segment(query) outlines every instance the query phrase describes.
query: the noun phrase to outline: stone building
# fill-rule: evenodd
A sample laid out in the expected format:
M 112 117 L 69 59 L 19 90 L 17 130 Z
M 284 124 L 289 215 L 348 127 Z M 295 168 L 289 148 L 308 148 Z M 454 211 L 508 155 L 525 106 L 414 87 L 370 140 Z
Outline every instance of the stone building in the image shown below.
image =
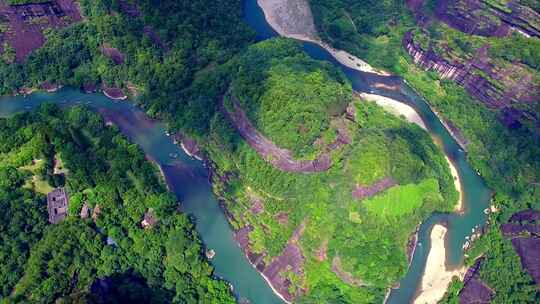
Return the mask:
M 57 188 L 47 194 L 47 208 L 49 216 L 49 223 L 55 224 L 59 222 L 67 216 L 68 204 L 68 197 L 66 192 L 64 188 Z

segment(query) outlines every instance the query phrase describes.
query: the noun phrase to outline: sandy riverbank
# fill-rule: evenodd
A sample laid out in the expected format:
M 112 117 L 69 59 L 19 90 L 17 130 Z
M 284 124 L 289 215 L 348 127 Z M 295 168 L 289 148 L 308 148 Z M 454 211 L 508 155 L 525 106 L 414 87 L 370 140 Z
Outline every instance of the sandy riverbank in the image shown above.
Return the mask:
M 103 90 L 102 91 L 105 96 L 113 100 L 125 100 L 127 99 L 127 95 L 125 95 L 121 89 L 115 88 L 103 88 Z
M 445 128 L 452 137 L 460 147 L 462 151 L 468 152 L 467 148 L 468 142 L 466 139 L 457 128 L 453 128 L 450 126 L 451 122 L 450 120 L 445 120 L 441 114 L 428 102 L 426 97 L 422 94 L 420 90 L 415 89 L 405 78 L 404 83 L 408 85 L 411 89 L 424 99 L 426 104 L 435 115 Z
M 271 288 L 275 295 L 276 295 L 284 302 L 288 304 L 289 304 L 293 303 L 289 301 L 284 298 L 273 286 L 271 282 L 262 272 L 258 271 L 254 265 L 250 263 L 255 269 L 256 270 L 260 273 L 263 278 L 267 283 L 270 288 Z M 247 256 L 246 257 L 247 259 Z M 249 259 L 248 260 L 249 262 Z
M 366 62 L 355 56 L 345 51 L 336 49 L 321 40 L 318 36 L 314 24 L 312 13 L 308 2 L 304 0 L 257 0 L 258 5 L 262 8 L 265 18 L 272 28 L 281 36 L 303 41 L 311 42 L 317 44 L 326 50 L 340 63 L 350 68 L 364 72 L 368 72 L 386 76 L 391 74 L 374 68 Z
M 423 121 L 417 111 L 412 107 L 406 104 L 390 98 L 375 94 L 361 93 L 356 92 L 357 95 L 366 100 L 375 102 L 389 112 L 398 116 L 404 116 L 406 120 L 419 126 L 425 130 L 427 129 Z M 453 211 L 457 213 L 464 213 L 463 195 L 460 176 L 459 175 L 457 169 L 451 160 L 445 154 L 445 158 L 450 168 L 451 174 L 453 178 L 455 187 L 459 194 L 459 199 Z M 437 143 L 440 147 L 440 142 Z M 438 141 L 434 138 L 435 142 Z
M 451 174 L 454 180 L 454 184 L 457 191 L 458 191 L 459 195 L 458 201 L 453 211 L 461 215 L 464 211 L 463 198 L 462 186 L 461 185 L 461 180 L 456 168 L 452 161 L 451 161 L 447 155 L 445 155 L 445 158 L 450 168 Z
M 391 74 L 387 72 L 373 67 L 366 62 L 359 58 L 343 50 L 336 49 L 324 42 L 318 38 L 313 38 L 303 35 L 293 34 L 288 35 L 281 35 L 286 37 L 317 44 L 323 48 L 331 54 L 338 62 L 347 67 L 358 71 L 372 73 L 377 74 L 383 76 L 391 76 Z
M 382 107 L 389 112 L 397 116 L 404 116 L 406 120 L 419 126 L 423 129 L 427 131 L 425 124 L 416 110 L 412 107 L 406 104 L 390 98 L 379 95 L 364 93 L 357 93 L 357 95 L 364 99 L 369 101 L 373 101 Z
M 428 256 L 424 273 L 422 277 L 422 282 L 419 296 L 414 300 L 414 304 L 426 304 L 437 303 L 444 295 L 450 282 L 454 276 L 458 276 L 462 280 L 466 270 L 465 267 L 451 270 L 447 268 L 445 261 L 446 261 L 445 237 L 448 229 L 442 225 L 438 224 L 433 227 L 431 234 L 431 247 Z
M 172 188 L 167 179 L 163 169 L 161 165 L 149 154 L 145 154 L 145 156 L 146 160 L 147 160 L 158 168 L 158 170 L 160 177 L 164 183 L 166 187 L 169 192 L 172 192 Z
M 427 259 L 420 292 L 414 303 L 419 304 L 435 303 L 443 297 L 453 276 L 458 276 L 462 278 L 466 270 L 464 267 L 459 269 L 452 270 L 448 270 L 445 263 L 446 259 L 445 237 L 448 229 L 442 225 L 438 224 L 433 227 L 431 234 L 431 248 Z M 407 121 L 414 123 L 427 130 L 425 124 L 415 109 L 408 105 L 393 99 L 378 95 L 363 93 L 357 93 L 361 98 L 375 102 L 386 110 L 395 115 L 403 115 Z M 445 158 L 448 163 L 454 182 L 455 187 L 459 194 L 459 198 L 454 210 L 456 213 L 463 213 L 463 195 L 460 178 L 457 169 L 446 154 Z M 385 298 L 389 297 L 390 289 Z

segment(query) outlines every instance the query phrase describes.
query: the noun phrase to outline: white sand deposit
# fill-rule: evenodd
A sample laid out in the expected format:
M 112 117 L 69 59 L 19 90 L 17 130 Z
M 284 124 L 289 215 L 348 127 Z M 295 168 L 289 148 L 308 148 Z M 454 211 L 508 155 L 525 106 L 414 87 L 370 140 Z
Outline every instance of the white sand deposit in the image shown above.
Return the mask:
M 416 124 L 425 130 L 427 129 L 423 121 L 420 116 L 414 108 L 406 104 L 390 98 L 379 95 L 374 94 L 362 93 L 357 93 L 361 98 L 369 101 L 373 101 L 382 107 L 389 112 L 397 116 L 403 116 L 408 121 Z
M 309 3 L 305 0 L 257 0 L 258 5 L 262 8 L 265 18 L 270 25 L 280 36 L 316 43 L 325 49 L 338 61 L 342 64 L 352 69 L 383 75 L 391 75 L 386 72 L 374 68 L 364 61 L 353 55 L 345 51 L 336 49 L 325 43 L 318 37 Z
M 422 279 L 421 290 L 418 297 L 414 300 L 414 304 L 430 304 L 437 303 L 444 295 L 450 282 L 455 275 L 462 279 L 466 271 L 465 267 L 457 269 L 449 270 L 445 263 L 446 259 L 445 238 L 448 229 L 442 225 L 438 224 L 433 227 L 431 234 L 431 248 L 429 252 L 424 273 Z

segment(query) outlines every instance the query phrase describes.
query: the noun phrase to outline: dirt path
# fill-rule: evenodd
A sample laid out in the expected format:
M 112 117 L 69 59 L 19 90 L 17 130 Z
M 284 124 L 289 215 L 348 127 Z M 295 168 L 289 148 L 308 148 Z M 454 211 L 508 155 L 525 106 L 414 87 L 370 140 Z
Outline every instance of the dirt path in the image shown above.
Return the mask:
M 360 287 L 365 286 L 369 286 L 365 282 L 358 278 L 355 278 L 352 273 L 348 272 L 343 269 L 340 257 L 337 254 L 332 261 L 331 269 L 342 281 L 351 286 Z
M 230 120 L 240 134 L 253 149 L 264 159 L 278 169 L 286 172 L 309 173 L 320 172 L 328 170 L 332 165 L 329 151 L 323 152 L 314 160 L 298 160 L 294 159 L 290 150 L 284 149 L 279 147 L 273 142 L 260 133 L 252 124 L 239 104 L 237 99 L 231 94 L 230 96 L 235 111 L 228 111 L 223 104 L 221 108 L 226 117 Z M 343 145 L 351 142 L 344 136 L 338 136 L 338 140 L 331 145 L 331 150 L 337 149 Z

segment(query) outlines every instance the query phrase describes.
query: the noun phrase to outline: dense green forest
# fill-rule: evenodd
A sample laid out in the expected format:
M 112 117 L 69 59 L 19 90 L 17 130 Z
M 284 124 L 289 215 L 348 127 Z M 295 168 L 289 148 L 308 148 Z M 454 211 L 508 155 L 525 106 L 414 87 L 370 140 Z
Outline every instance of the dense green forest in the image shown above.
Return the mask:
M 44 81 L 79 87 L 86 83 L 102 84 L 121 88 L 134 87 L 132 94 L 150 115 L 162 115 L 192 132 L 202 132 L 207 126 L 214 100 L 221 91 L 226 73 L 221 65 L 254 38 L 254 34 L 241 20 L 241 1 L 136 1 L 135 10 L 140 16 L 136 17 L 122 9 L 121 3 L 133 3 L 133 1 L 79 0 L 85 21 L 60 30 L 46 30 L 46 44 L 32 53 L 24 63 L 8 64 L 0 60 L 0 94 L 10 94 L 23 87 L 36 87 Z M 104 55 L 101 50 L 104 45 L 118 49 L 123 57 L 123 64 L 117 64 L 110 58 Z
M 0 225 L 0 241 L 1 294 L 2 302 L 30 302 L 51 303 L 57 301 L 85 303 L 96 303 L 96 296 L 90 292 L 91 285 L 99 280 L 106 279 L 112 292 L 105 297 L 120 297 L 130 290 L 136 291 L 132 296 L 139 300 L 148 299 L 153 303 L 235 303 L 227 283 L 212 278 L 212 267 L 203 259 L 201 243 L 191 220 L 184 214 L 178 213 L 176 199 L 166 188 L 157 168 L 146 160 L 142 151 L 121 135 L 116 127 L 107 127 L 99 115 L 78 106 L 65 111 L 51 105 L 44 105 L 38 111 L 0 120 L 0 188 L 0 203 L 3 209 Z M 48 224 L 45 197 L 32 181 L 38 178 L 57 186 L 66 186 L 70 199 L 69 216 L 57 225 Z M 159 221 L 153 228 L 143 229 L 140 224 L 144 214 L 151 209 Z M 94 211 L 89 218 L 81 218 L 80 213 L 84 202 Z M 53 168 L 60 158 L 63 167 L 60 173 Z
M 317 27 L 323 39 L 366 60 L 371 64 L 390 70 L 402 76 L 445 118 L 457 126 L 468 140 L 468 159 L 495 192 L 493 203 L 502 211 L 492 215 L 492 222 L 487 233 L 481 238 L 470 261 L 483 254 L 487 261 L 481 269 L 481 278 L 496 291 L 493 303 L 521 303 L 534 302 L 537 291 L 526 286 L 532 283 L 530 277 L 516 265 L 518 257 L 508 241 L 501 238 L 498 224 L 505 223 L 514 212 L 527 208 L 540 209 L 540 189 L 536 184 L 540 178 L 540 145 L 538 137 L 528 126 L 510 129 L 502 124 L 496 112 L 489 109 L 467 94 L 463 88 L 448 80 L 442 80 L 436 73 L 424 71 L 415 65 L 401 45 L 403 34 L 409 29 L 421 34 L 420 43 L 435 47 L 451 47 L 450 55 L 466 57 L 485 43 L 490 43 L 489 55 L 499 64 L 520 62 L 525 65 L 523 73 L 531 73 L 538 81 L 540 57 L 538 50 L 540 41 L 537 37 L 528 38 L 515 34 L 502 38 L 468 35 L 451 28 L 440 22 L 432 21 L 427 30 L 420 30 L 411 11 L 407 7 L 404 1 L 384 1 L 312 0 L 311 3 Z M 439 1 L 425 1 L 424 11 L 429 15 L 435 8 Z
M 173 130 L 181 130 L 201 140 L 215 164 L 218 173 L 229 178 L 228 183 L 216 183 L 216 191 L 223 195 L 234 218 L 234 229 L 249 224 L 255 228 L 249 235 L 253 252 L 267 252 L 267 260 L 280 254 L 295 229 L 307 218 L 307 227 L 299 243 L 306 256 L 303 277 L 287 271 L 294 292 L 308 288 L 309 294 L 300 298 L 300 302 L 342 302 L 357 303 L 381 301 L 385 290 L 405 273 L 407 265 L 405 245 L 416 224 L 435 210 L 448 211 L 457 197 L 443 156 L 424 131 L 390 115 L 372 103 L 356 101 L 344 76 L 330 65 L 310 60 L 293 42 L 280 39 L 247 47 L 254 41 L 254 33 L 241 21 L 242 1 L 157 1 L 79 0 L 85 21 L 60 30 L 46 30 L 46 45 L 32 53 L 24 63 L 0 63 L 0 94 L 10 94 L 24 87 L 36 87 L 45 81 L 80 87 L 86 83 L 124 88 L 151 116 L 164 118 Z M 174 198 L 166 192 L 153 167 L 145 161 L 139 149 L 122 138 L 114 128 L 106 128 L 99 117 L 80 108 L 64 111 L 44 106 L 39 112 L 1 121 L 0 174 L 0 201 L 5 212 L 2 216 L 0 257 L 2 298 L 22 302 L 57 299 L 94 301 L 87 288 L 98 278 L 107 277 L 116 284 L 117 295 L 125 295 L 125 289 L 151 302 L 200 302 L 211 298 L 220 303 L 233 301 L 225 283 L 210 279 L 212 269 L 200 256 L 201 246 L 190 222 L 185 216 L 173 212 Z M 504 38 L 468 35 L 435 21 L 422 29 L 404 1 L 310 0 L 320 38 L 369 62 L 404 77 L 444 118 L 452 122 L 468 140 L 468 159 L 495 192 L 494 203 L 501 211 L 492 215 L 488 232 L 470 249 L 469 265 L 480 254 L 486 258 L 480 277 L 496 291 L 493 303 L 523 303 L 536 300 L 538 292 L 530 287 L 530 278 L 518 266 L 518 256 L 498 230 L 498 224 L 506 222 L 511 214 L 526 207 L 540 209 L 540 145 L 531 125 L 510 129 L 502 124 L 497 113 L 474 100 L 462 87 L 414 65 L 402 46 L 403 35 L 411 29 L 420 44 L 439 50 L 452 49 L 448 56 L 469 57 L 484 43 L 490 43 L 489 56 L 503 68 L 519 62 L 521 72 L 539 82 L 539 39 L 514 34 Z M 346 127 L 353 143 L 331 152 L 332 167 L 328 171 L 310 175 L 281 172 L 262 159 L 239 135 L 217 106 L 227 90 L 237 98 L 255 126 L 279 146 L 291 150 L 296 158 L 311 159 L 323 149 L 317 142 L 328 144 L 336 139 L 338 128 Z M 43 193 L 65 184 L 72 197 L 71 216 L 60 225 L 47 225 Z M 389 177 L 398 184 L 382 194 L 359 202 L 350 196 L 355 184 L 368 185 Z M 149 231 L 138 228 L 141 217 L 148 207 L 156 209 L 161 223 Z M 76 218 L 84 200 L 94 207 L 99 202 L 102 214 L 95 222 Z M 345 283 L 332 268 L 337 256 L 343 270 L 361 281 L 359 289 Z M 343 117 L 343 107 L 355 99 L 357 118 L 354 123 Z M 102 53 L 103 45 L 117 49 L 124 59 L 120 65 Z M 255 198 L 264 201 L 264 212 L 255 217 L 249 209 Z M 54 174 L 54 160 L 60 160 L 68 170 L 65 174 Z M 430 16 L 439 1 L 425 1 L 423 11 Z M 320 261 L 316 254 L 323 247 L 328 256 Z M 397 209 L 388 203 L 396 199 L 405 203 Z M 456 281 L 451 287 L 454 295 L 463 285 Z M 518 1 L 538 9 L 538 1 Z M 105 245 L 107 235 L 116 241 L 116 246 Z M 48 268 L 48 277 L 40 270 Z
M 353 98 L 350 85 L 335 67 L 310 59 L 293 40 L 273 39 L 250 46 L 239 60 L 238 71 L 233 77 L 231 94 L 237 95 L 258 125 L 269 114 L 277 124 L 284 119 L 298 123 L 299 117 L 323 116 L 318 122 L 329 122 L 324 126 L 318 126 L 309 132 L 296 132 L 298 147 L 311 142 L 313 136 L 324 138 L 339 125 L 350 134 L 353 142 L 331 152 L 332 166 L 328 171 L 312 174 L 301 174 L 280 171 L 267 162 L 241 138 L 227 119 L 220 112 L 212 119 L 208 151 L 220 175 L 237 177 L 226 183 L 216 182 L 217 191 L 226 199 L 227 207 L 234 217 L 232 224 L 236 229 L 250 225 L 255 229 L 249 233 L 250 251 L 265 255 L 266 262 L 281 254 L 298 225 L 306 225 L 299 242 L 305 258 L 302 277 L 289 271 L 293 284 L 289 289 L 292 294 L 300 295 L 299 301 L 303 303 L 370 303 L 382 301 L 387 288 L 403 276 L 407 268 L 406 245 L 417 224 L 434 211 L 450 211 L 457 200 L 452 178 L 442 153 L 433 143 L 429 135 L 417 126 L 391 115 L 375 104 Z M 403 204 L 400 208 L 389 206 L 394 212 L 379 212 L 377 203 L 353 198 L 352 192 L 356 184 L 368 186 L 384 178 L 392 178 L 398 185 L 385 192 Z M 320 96 L 327 102 L 320 102 L 301 92 L 311 89 L 312 81 L 320 79 L 321 75 L 328 78 L 319 90 L 325 92 L 327 86 L 343 86 Z M 264 103 L 267 99 L 280 100 L 281 92 L 294 91 L 311 102 L 308 107 L 300 98 L 281 104 L 281 112 Z M 344 119 L 344 106 L 336 107 L 334 100 L 353 101 L 357 112 L 355 122 Z M 362 283 L 346 283 L 334 268 L 336 261 L 341 261 L 341 270 L 348 272 Z M 261 132 L 277 141 L 290 134 L 277 132 L 272 126 L 262 125 Z M 385 205 L 397 202 L 380 194 L 372 198 L 382 200 Z M 289 82 L 274 81 L 275 72 L 283 79 L 296 79 Z M 262 211 L 253 212 L 254 204 L 262 204 Z M 296 69 L 282 68 L 283 63 Z M 299 290 L 310 290 L 306 296 Z M 316 253 L 325 252 L 322 258 Z
M 298 51 L 298 47 L 289 41 L 285 40 L 278 40 L 271 44 L 259 44 L 243 55 L 237 66 L 238 73 L 232 84 L 232 90 L 256 128 L 271 139 L 279 146 L 292 150 L 297 158 L 308 157 L 316 152 L 313 143 L 323 132 L 330 139 L 335 138 L 335 130 L 331 130 L 329 116 L 343 111 L 347 105 L 351 101 L 352 89 L 346 78 L 328 63 L 311 60 L 304 54 Z

